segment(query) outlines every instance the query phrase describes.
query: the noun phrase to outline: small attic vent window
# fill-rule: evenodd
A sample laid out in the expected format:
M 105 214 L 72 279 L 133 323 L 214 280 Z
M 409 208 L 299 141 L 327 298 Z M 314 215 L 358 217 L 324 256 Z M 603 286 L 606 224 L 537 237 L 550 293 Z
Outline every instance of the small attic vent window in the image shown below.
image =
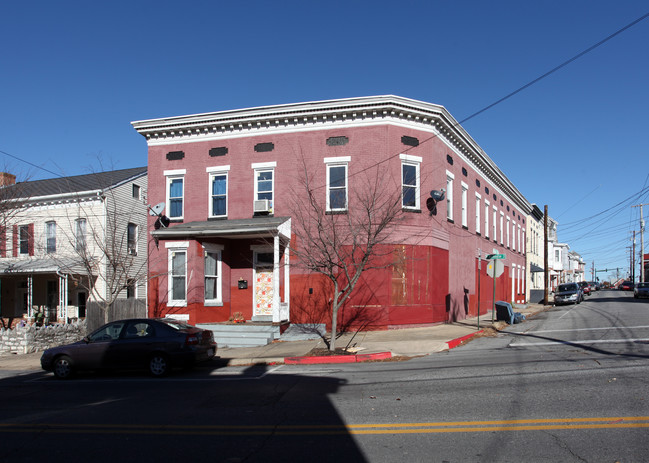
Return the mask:
M 341 146 L 346 145 L 349 141 L 348 137 L 344 136 L 338 136 L 334 137 L 329 137 L 326 141 L 327 146 Z
M 176 160 L 180 160 L 184 158 L 185 154 L 183 151 L 171 151 L 173 152 L 168 152 L 166 156 L 166 159 L 170 161 Z
M 269 152 L 274 150 L 274 144 L 272 143 L 259 143 L 255 145 L 254 150 L 256 152 Z
M 453 158 L 449 155 L 447 155 L 447 162 L 451 165 L 453 165 Z
M 226 147 L 217 147 L 209 150 L 209 155 L 212 157 L 223 156 L 227 154 L 228 152 L 228 148 Z
M 406 145 L 407 146 L 412 146 L 414 147 L 419 146 L 419 141 L 417 138 L 408 136 L 402 136 L 401 139 L 402 144 Z
M 466 168 L 465 169 L 463 166 L 462 171 L 463 176 L 467 177 L 468 176 L 468 172 Z

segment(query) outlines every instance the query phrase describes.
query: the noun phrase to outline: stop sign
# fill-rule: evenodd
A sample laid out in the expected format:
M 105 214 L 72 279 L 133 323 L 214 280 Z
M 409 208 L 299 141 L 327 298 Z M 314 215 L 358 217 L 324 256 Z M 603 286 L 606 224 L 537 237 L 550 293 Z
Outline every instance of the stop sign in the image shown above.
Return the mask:
M 494 277 L 494 273 L 495 271 L 495 276 L 496 278 L 500 276 L 504 271 L 504 263 L 502 260 L 496 259 L 498 260 L 491 260 L 488 265 L 487 268 L 487 274 L 493 278 Z

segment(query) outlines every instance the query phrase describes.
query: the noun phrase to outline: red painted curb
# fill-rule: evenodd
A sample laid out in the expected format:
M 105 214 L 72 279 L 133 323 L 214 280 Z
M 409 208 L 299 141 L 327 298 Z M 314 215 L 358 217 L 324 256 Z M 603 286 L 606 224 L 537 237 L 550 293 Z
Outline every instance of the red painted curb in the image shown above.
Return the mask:
M 462 343 L 464 341 L 469 339 L 478 334 L 483 332 L 485 330 L 482 330 L 463 336 L 447 342 L 448 348 L 451 349 L 456 347 Z
M 323 356 L 299 357 L 286 357 L 284 360 L 286 364 L 319 364 L 342 363 L 355 363 L 373 360 L 378 360 L 390 358 L 392 356 L 391 352 L 382 352 L 382 353 L 351 355 Z

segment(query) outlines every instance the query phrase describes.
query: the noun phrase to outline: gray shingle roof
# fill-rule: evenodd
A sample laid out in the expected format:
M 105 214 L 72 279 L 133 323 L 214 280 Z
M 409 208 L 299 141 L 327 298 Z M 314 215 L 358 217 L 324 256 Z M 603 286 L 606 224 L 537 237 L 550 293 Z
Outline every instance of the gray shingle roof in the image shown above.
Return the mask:
M 5 188 L 18 190 L 17 197 L 26 198 L 30 198 L 62 194 L 77 193 L 96 190 L 104 190 L 121 183 L 132 178 L 140 176 L 147 173 L 147 167 L 138 167 L 134 168 L 94 173 L 89 174 L 32 181 L 22 182 Z

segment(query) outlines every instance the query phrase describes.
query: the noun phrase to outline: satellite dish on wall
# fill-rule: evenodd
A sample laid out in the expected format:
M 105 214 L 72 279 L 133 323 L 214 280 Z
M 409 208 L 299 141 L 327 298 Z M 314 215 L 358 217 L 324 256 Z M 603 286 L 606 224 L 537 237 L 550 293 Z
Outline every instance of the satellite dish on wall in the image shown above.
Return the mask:
M 427 199 L 426 204 L 431 216 L 437 214 L 437 202 L 444 200 L 445 196 L 445 189 L 439 190 L 432 190 L 430 193 L 430 198 Z
M 162 212 L 166 205 L 165 201 L 160 203 L 153 206 L 149 206 L 149 215 L 158 217 L 154 224 L 154 228 L 157 230 L 161 228 L 165 228 L 169 226 L 171 220 L 167 216 L 163 215 Z
M 444 200 L 445 196 L 445 191 L 446 190 L 443 189 L 439 190 L 432 190 L 430 193 L 431 198 L 436 202 Z
M 160 202 L 162 203 L 157 204 L 154 206 L 149 206 L 149 215 L 154 216 L 160 216 L 161 212 L 164 210 L 165 206 L 165 202 Z

